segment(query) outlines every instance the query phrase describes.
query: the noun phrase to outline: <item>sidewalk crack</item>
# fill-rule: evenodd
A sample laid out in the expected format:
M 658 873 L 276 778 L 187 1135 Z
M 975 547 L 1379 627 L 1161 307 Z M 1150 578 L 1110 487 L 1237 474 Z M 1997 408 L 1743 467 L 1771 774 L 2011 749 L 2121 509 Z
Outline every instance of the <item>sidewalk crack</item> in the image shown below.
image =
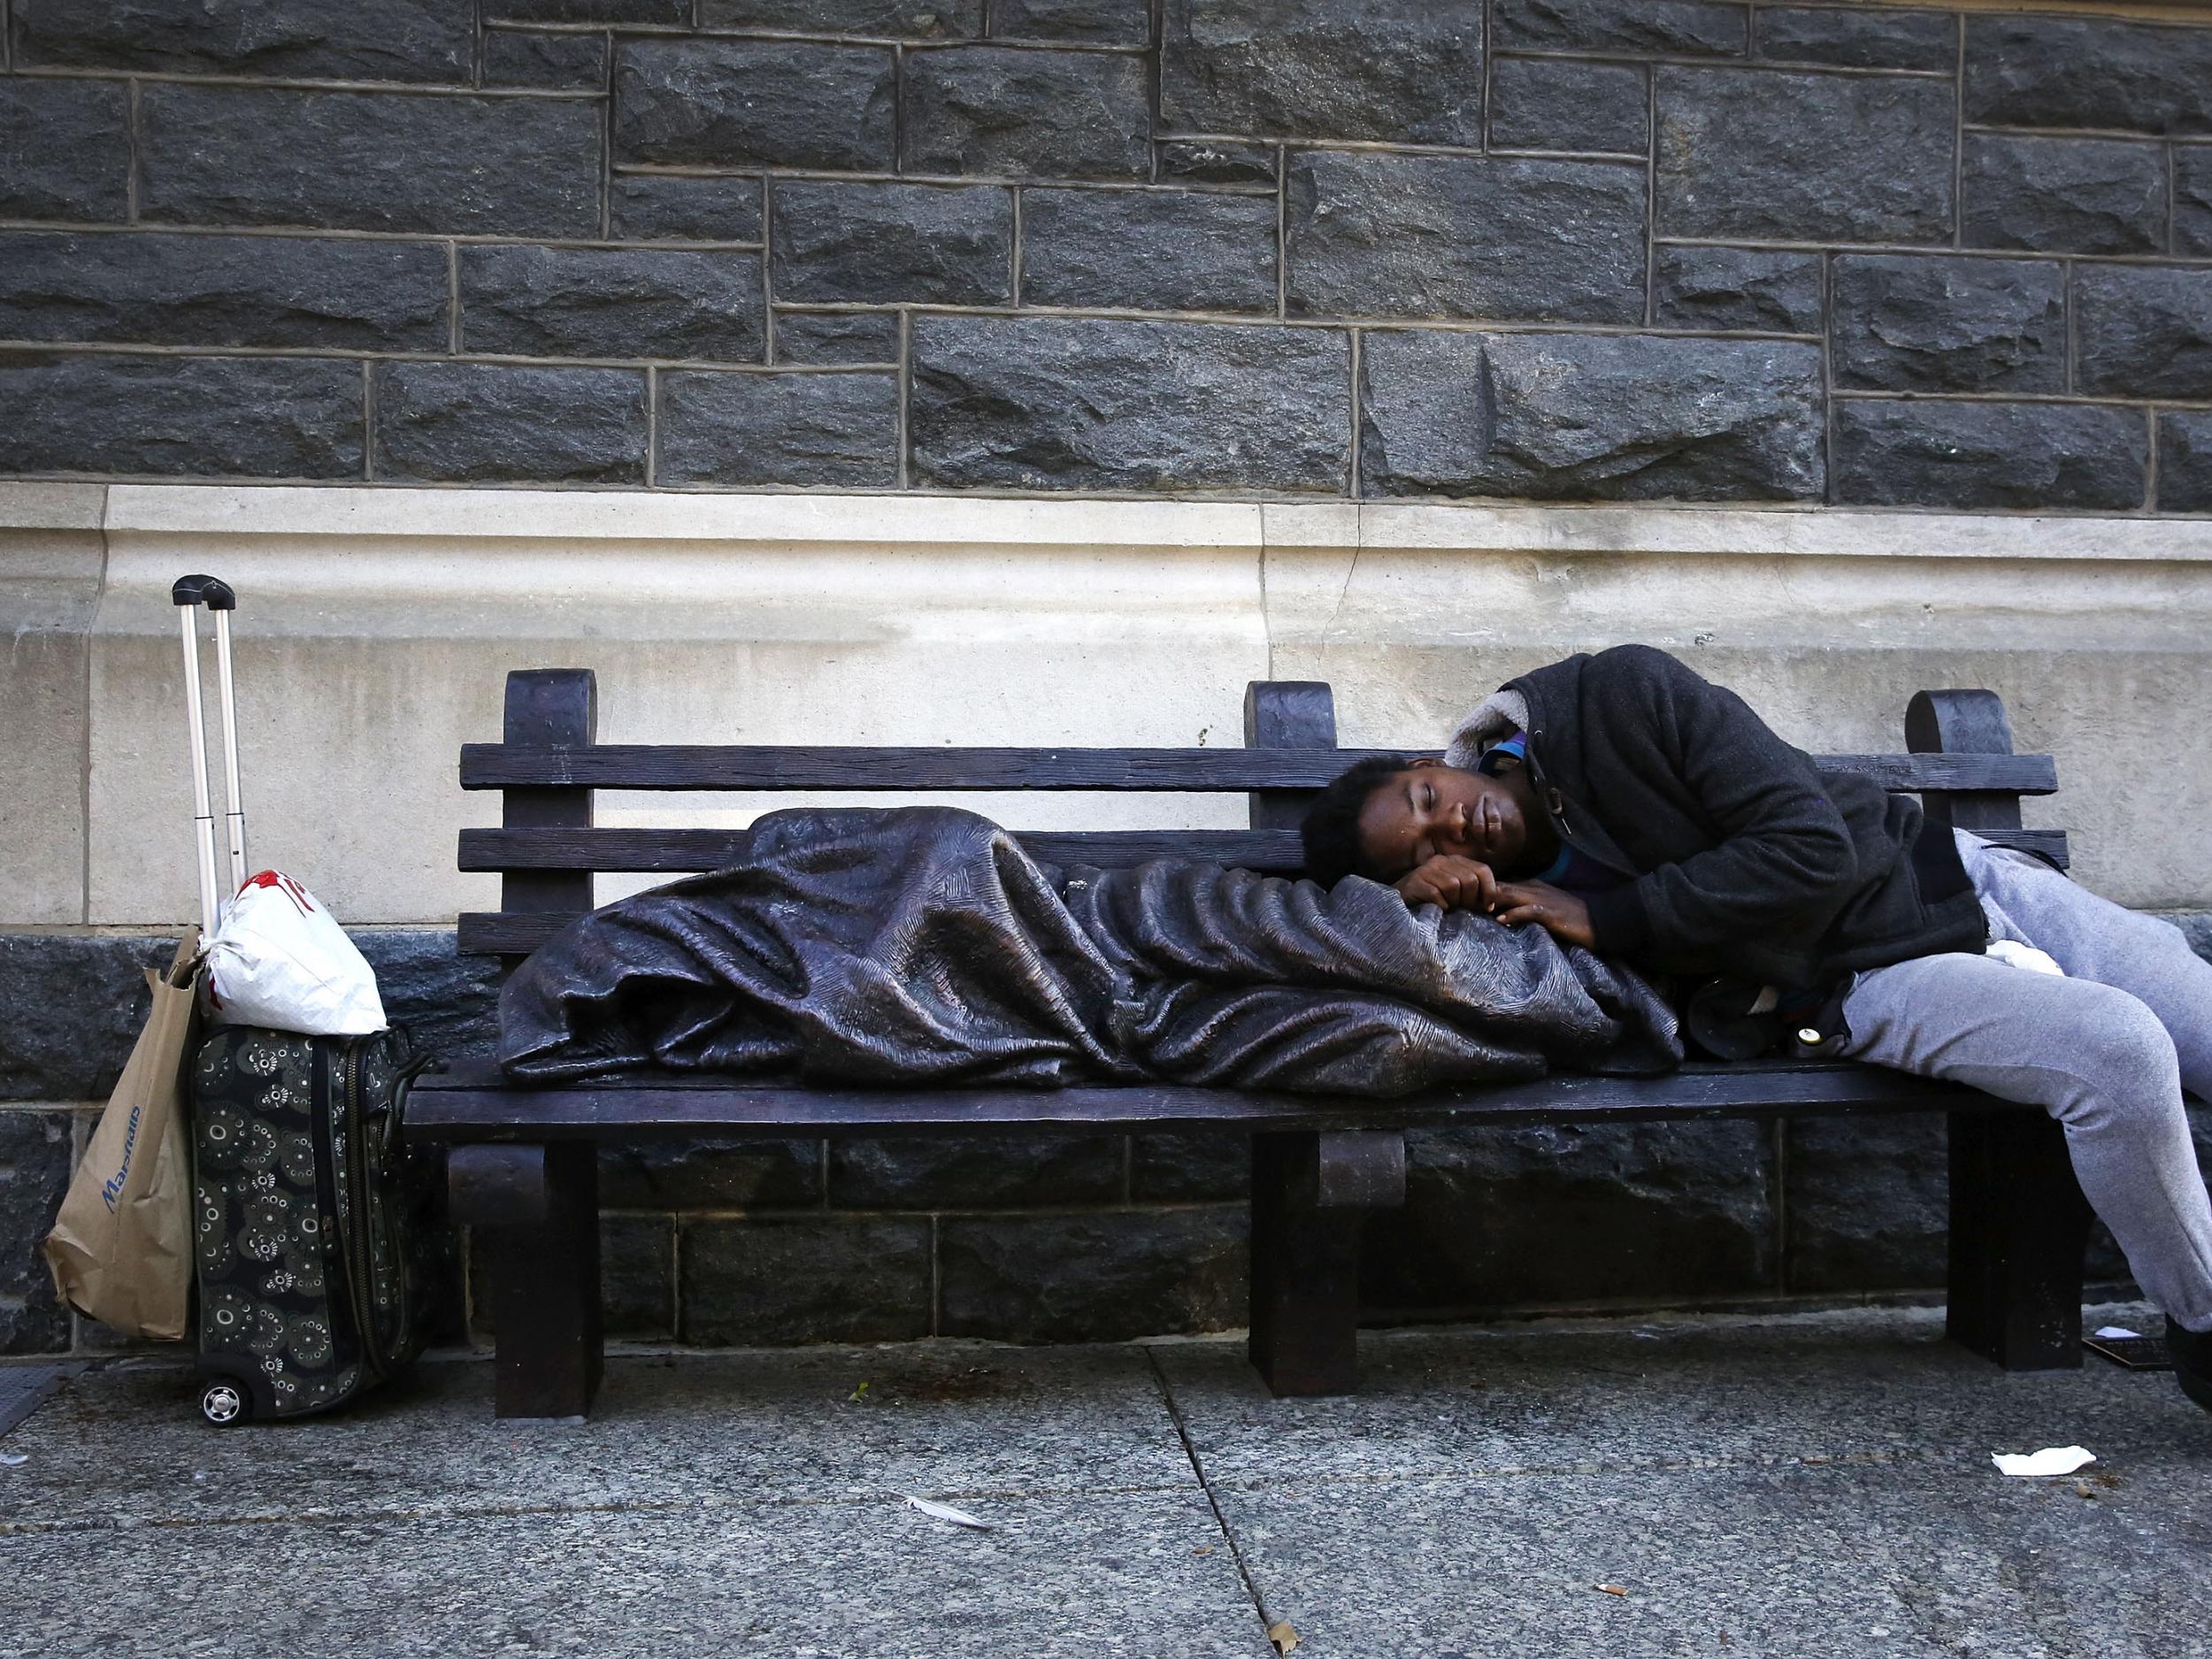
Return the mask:
M 1194 1444 L 1187 1425 L 1154 1350 L 1148 1345 L 1143 1351 L 1189 1463 L 1213 1513 L 1217 1528 L 1231 1554 L 1263 1635 L 1271 1624 L 1263 1598 Z

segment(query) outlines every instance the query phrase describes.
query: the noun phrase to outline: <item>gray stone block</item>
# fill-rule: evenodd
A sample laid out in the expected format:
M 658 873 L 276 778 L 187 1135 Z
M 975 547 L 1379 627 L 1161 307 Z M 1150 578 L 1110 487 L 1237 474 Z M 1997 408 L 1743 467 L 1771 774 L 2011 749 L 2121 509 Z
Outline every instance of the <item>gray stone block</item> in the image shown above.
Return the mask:
M 1382 495 L 1428 494 L 1546 499 L 1817 500 L 1824 490 L 1820 352 L 1811 344 L 1637 335 L 1518 335 L 1379 330 L 1365 336 L 1363 356 L 1362 488 Z
M 1822 256 L 1779 250 L 1660 245 L 1655 251 L 1654 296 L 1655 323 L 1674 327 L 1818 334 L 1823 331 Z
M 1833 418 L 1836 499 L 1855 504 L 1933 506 L 1964 509 L 2052 507 L 2128 512 L 2143 507 L 2149 437 L 2140 411 L 2057 404 L 1851 399 L 1837 402 Z
M 445 0 L 289 0 L 277 6 L 253 0 L 127 0 L 122 4 L 81 4 L 66 0 L 16 0 L 13 9 L 15 63 L 19 66 L 93 68 L 267 77 L 466 84 L 475 71 L 475 23 L 469 9 Z
M 926 1218 L 826 1216 L 700 1221 L 685 1224 L 679 1238 L 680 1337 L 685 1341 L 705 1346 L 909 1340 L 931 1333 L 932 1223 Z
M 142 971 L 166 966 L 174 951 L 175 939 L 35 933 L 0 933 L 0 1005 L 10 1011 L 0 1024 L 0 1100 L 102 1100 L 111 1091 L 151 1005 Z
M 1648 87 L 1645 72 L 1637 66 L 1548 58 L 1500 58 L 1492 67 L 1491 143 L 1502 149 L 1647 154 L 1649 147 Z
M 307 90 L 150 82 L 140 92 L 141 213 L 150 220 L 211 225 L 292 225 L 377 230 L 594 237 L 599 230 L 601 145 L 599 105 L 589 100 Z
M 604 1333 L 608 1337 L 667 1340 L 676 1336 L 676 1221 L 672 1216 L 607 1216 L 601 1220 L 601 1297 Z
M 488 87 L 509 87 L 560 90 L 603 90 L 608 84 L 610 55 L 608 37 L 603 35 L 489 29 L 484 38 L 484 84 Z
M 1067 489 L 1175 490 L 1220 487 L 1339 494 L 1345 488 L 1348 446 L 1348 342 L 1333 331 L 1204 323 L 920 316 L 913 322 L 910 436 L 917 477 L 933 485 Z
M 902 154 L 903 170 L 926 174 L 1143 179 L 1150 168 L 1149 116 L 1144 59 L 1129 55 L 972 45 L 910 53 L 905 58 Z
M 1010 1131 L 956 1134 L 835 1139 L 829 1143 L 828 1202 L 835 1208 L 913 1210 L 951 1208 L 1001 1208 L 1115 1203 L 1122 1198 L 1125 1139 L 1118 1134 L 1084 1135 Z
M 1943 1286 L 1947 1274 L 1948 1177 L 1947 1122 L 1939 1113 L 1857 1119 L 1807 1118 L 1786 1125 L 1784 1288 L 1797 1294 Z
M 2172 150 L 2174 172 L 2173 192 L 2173 250 L 2179 254 L 2212 257 L 2212 146 L 2183 146 Z
M 822 1199 L 822 1142 L 810 1138 L 706 1137 L 606 1142 L 601 1146 L 598 1161 L 601 1205 L 609 1210 L 757 1211 L 818 1207 Z
M 2078 380 L 2081 390 L 2104 394 L 2212 398 L 2212 268 L 2085 265 L 2075 267 L 2074 293 Z
M 1045 40 L 1110 45 L 1144 46 L 1151 40 L 1148 0 L 996 0 L 990 17 L 990 33 L 995 38 Z
M 1249 1197 L 1251 1171 L 1250 1136 L 1233 1131 L 1192 1129 L 1143 1133 L 1132 1136 L 1131 1197 L 1135 1203 L 1243 1201 Z
M 357 364 L 340 361 L 17 353 L 0 355 L 0 403 L 10 417 L 0 424 L 0 472 L 319 479 L 360 478 L 363 455 L 362 376 Z
M 549 23 L 629 23 L 687 26 L 693 22 L 693 0 L 487 0 L 481 10 L 488 19 Z
M 1249 187 L 1274 191 L 1278 176 L 1279 150 L 1268 145 L 1239 143 L 1233 141 L 1185 140 L 1161 142 L 1156 148 L 1156 177 L 1161 183 L 1210 184 Z
M 66 1309 L 59 1303 L 41 1248 L 67 1187 L 73 1164 L 72 1118 L 70 1113 L 0 1109 L 0 1354 L 19 1355 L 65 1351 L 70 1344 L 70 1323 Z
M 1246 1316 L 1248 1217 L 1243 1207 L 1230 1207 L 1066 1215 L 948 1217 L 939 1225 L 940 1329 L 943 1335 L 1030 1342 L 1110 1339 L 1219 1329 L 1242 1323 Z
M 1957 20 L 1947 12 L 1895 11 L 1887 6 L 1851 8 L 1761 5 L 1756 15 L 1755 55 L 1764 59 L 1863 67 L 1951 73 L 1955 69 L 1958 50 Z
M 1707 4 L 1701 0 L 1496 0 L 1494 17 L 1497 49 L 1575 51 L 1645 52 L 1699 56 L 1741 56 L 1748 38 L 1747 7 L 1742 4 Z
M 1837 384 L 1855 388 L 1911 391 L 2060 393 L 2066 389 L 2067 328 L 2063 269 L 2057 262 L 1910 255 L 1842 255 L 1832 266 L 1832 357 Z
M 635 242 L 664 241 L 758 243 L 762 236 L 763 182 L 754 178 L 670 175 L 617 175 L 611 182 L 611 230 L 615 239 Z
M 624 162 L 672 165 L 760 165 L 828 169 L 890 170 L 895 163 L 894 54 L 887 47 L 726 39 L 634 39 L 622 42 L 616 57 L 612 128 L 616 157 Z
M 1964 242 L 1970 246 L 2116 255 L 2164 250 L 2169 199 L 2165 153 L 2160 146 L 2107 139 L 1971 134 L 1964 135 L 1961 165 L 1961 205 Z
M 1420 156 L 1373 152 L 1296 152 L 1288 157 L 1286 212 L 1287 303 L 1294 314 L 1640 323 L 1645 302 L 1645 171 L 1640 166 L 1591 161 Z
M 471 364 L 382 363 L 374 369 L 375 474 L 378 478 L 444 482 L 518 481 L 643 484 L 647 426 L 644 374 L 641 371 Z
M 125 233 L 0 233 L 0 337 L 17 340 L 443 351 L 449 338 L 447 256 L 442 245 L 346 239 Z
M 1210 192 L 1126 191 L 1033 188 L 1023 192 L 1022 296 L 1025 304 L 1197 311 L 1274 311 L 1277 298 L 1276 204 L 1271 198 Z
M 157 1353 L 166 1348 L 166 1344 L 155 1344 L 136 1337 L 125 1334 L 98 1321 L 81 1316 L 73 1316 L 77 1333 L 74 1351 L 82 1354 Z
M 888 488 L 897 482 L 898 383 L 890 374 L 811 374 L 741 375 L 678 373 L 662 376 L 658 480 L 664 483 Z
M 764 355 L 765 326 L 761 256 L 757 252 L 553 248 L 503 245 L 467 245 L 458 250 L 462 341 L 465 351 L 516 356 L 759 361 Z
M 612 1339 L 667 1340 L 675 1336 L 677 1221 L 674 1217 L 606 1215 L 600 1221 L 600 1289 L 603 1333 Z M 480 1234 L 471 1240 L 466 1267 L 470 1285 L 468 1335 L 480 1343 L 490 1342 L 498 1333 L 488 1275 L 496 1245 Z
M 1171 131 L 1477 146 L 1481 142 L 1483 5 L 1469 0 L 1164 0 L 1160 58 L 1160 119 Z
M 779 311 L 774 320 L 774 353 L 778 363 L 807 365 L 880 365 L 895 364 L 899 358 L 899 326 L 896 315 L 887 312 L 814 313 Z
M 2157 507 L 2161 511 L 2212 513 L 2212 413 L 2202 411 L 2164 411 L 2158 416 L 2158 451 Z M 2212 956 L 2212 928 L 2200 917 L 2192 940 L 2200 955 Z
M 130 156 L 127 88 L 122 82 L 85 80 L 11 78 L 0 81 L 0 214 L 15 219 L 119 221 L 127 215 Z
M 2157 912 L 2162 918 L 2182 932 L 2193 950 L 2201 958 L 2212 963 L 2212 910 Z M 2199 433 L 2204 434 L 2203 417 L 2195 415 L 2175 415 L 2167 419 L 2197 423 Z M 2209 1120 L 2200 1109 L 2195 1118 L 2200 1145 Z M 2204 448 L 2200 440 L 2197 447 Z
M 1970 16 L 1966 19 L 1964 98 L 1967 120 L 1987 125 L 2170 134 L 2212 134 L 2212 29 L 2135 24 L 2109 19 L 2042 15 Z
M 150 1007 L 142 970 L 168 964 L 175 947 L 174 936 L 0 932 L 0 1004 L 12 1011 L 0 1025 L 0 1100 L 102 1100 L 111 1091 Z M 391 1020 L 407 1026 L 418 1048 L 449 1057 L 488 1056 L 495 1039 L 496 968 L 490 959 L 458 956 L 451 929 L 365 927 L 351 934 L 376 973 L 382 1002 Z
M 984 0 L 702 0 L 700 22 L 708 28 L 766 29 L 795 33 L 845 34 L 926 41 L 972 36 L 982 33 Z
M 1417 1132 L 1409 1137 L 1408 1202 L 1402 1210 L 1372 1212 L 1366 1229 L 1361 1301 L 1372 1310 L 1446 1312 L 1514 1304 L 1724 1294 L 1769 1288 L 1775 1273 L 1770 1145 L 1763 1125 L 1731 1122 Z
M 467 1240 L 463 1228 L 450 1222 L 442 1196 L 446 1189 L 445 1148 L 425 1146 L 411 1149 L 411 1160 L 419 1161 L 426 1189 L 433 1194 L 429 1224 L 419 1233 L 422 1277 L 421 1319 L 426 1344 L 434 1348 L 468 1344 L 469 1302 Z
M 986 304 L 1008 303 L 1011 297 L 1012 203 L 1003 187 L 777 180 L 773 187 L 772 287 L 779 301 L 799 303 Z
M 380 1000 L 391 1022 L 405 1026 L 417 1049 L 450 1060 L 490 1058 L 496 1046 L 498 978 L 496 959 L 458 954 L 453 930 L 442 928 L 364 928 L 351 934 L 376 974 Z
M 1671 236 L 1948 244 L 1952 234 L 1955 96 L 1949 83 L 1928 80 L 1760 69 L 1722 69 L 1661 65 L 1656 72 L 1656 222 L 1659 234 Z
M 823 486 L 851 488 L 889 488 L 897 484 L 898 383 L 889 373 L 720 374 L 703 372 L 671 372 L 660 376 L 658 482 L 749 486 Z

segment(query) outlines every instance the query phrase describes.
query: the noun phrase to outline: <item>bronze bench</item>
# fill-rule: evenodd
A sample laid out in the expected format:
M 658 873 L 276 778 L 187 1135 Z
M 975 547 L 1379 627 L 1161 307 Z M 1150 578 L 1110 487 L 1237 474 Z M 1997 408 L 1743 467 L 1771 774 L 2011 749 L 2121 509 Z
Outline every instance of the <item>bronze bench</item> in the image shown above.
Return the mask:
M 453 1214 L 486 1242 L 500 1417 L 572 1417 L 588 1411 L 602 1368 L 595 1156 L 599 1141 L 750 1131 L 826 1136 L 1017 1127 L 1092 1133 L 1210 1125 L 1251 1132 L 1250 1360 L 1277 1394 L 1339 1394 L 1355 1386 L 1361 1211 L 1404 1202 L 1406 1129 L 1449 1125 L 1945 1111 L 1950 1115 L 1948 1335 L 2010 1370 L 2077 1366 L 2087 1211 L 2072 1176 L 2060 1127 L 2044 1114 L 1967 1089 L 1848 1063 L 1694 1064 L 1665 1078 L 1622 1079 L 1573 1076 L 1360 1102 L 1173 1086 L 927 1089 L 831 1088 L 687 1076 L 515 1086 L 488 1064 L 457 1065 L 420 1079 L 406 1111 L 411 1140 L 446 1145 Z M 462 787 L 504 791 L 502 827 L 460 832 L 459 868 L 503 874 L 502 909 L 460 917 L 458 949 L 516 962 L 592 903 L 595 872 L 685 873 L 726 863 L 741 835 L 721 829 L 595 828 L 595 790 L 1187 790 L 1249 795 L 1249 830 L 1040 832 L 1018 838 L 1041 860 L 1118 867 L 1173 855 L 1294 875 L 1302 861 L 1295 824 L 1309 795 L 1364 752 L 1337 749 L 1331 688 L 1314 682 L 1254 682 L 1247 690 L 1243 749 L 780 747 L 596 744 L 594 676 L 585 670 L 534 670 L 509 675 L 503 742 L 463 746 Z M 1907 754 L 1822 757 L 1922 796 L 1931 818 L 2065 863 L 2064 833 L 2021 828 L 2019 796 L 2055 791 L 2051 758 L 2015 754 L 2002 703 L 1987 691 L 1920 692 L 1906 713 Z

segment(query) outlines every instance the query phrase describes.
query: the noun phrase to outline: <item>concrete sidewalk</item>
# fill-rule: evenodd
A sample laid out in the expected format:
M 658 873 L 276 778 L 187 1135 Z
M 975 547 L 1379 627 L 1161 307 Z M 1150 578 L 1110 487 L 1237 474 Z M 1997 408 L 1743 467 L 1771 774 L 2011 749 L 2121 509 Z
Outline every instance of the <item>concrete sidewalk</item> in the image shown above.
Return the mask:
M 0 1468 L 0 1655 L 709 1655 L 782 1659 L 1032 1659 L 1042 1655 L 1269 1658 L 1268 1625 L 1294 1625 L 1302 1659 L 1489 1659 L 1494 1655 L 2180 1655 L 2212 1654 L 2212 1423 L 2162 1373 L 2127 1373 L 2093 1357 L 2080 1372 L 2009 1376 L 1939 1343 L 1939 1314 L 1883 1310 L 1771 1318 L 1561 1325 L 1366 1334 L 1363 1392 L 1345 1400 L 1272 1402 L 1227 1340 L 1025 1350 L 961 1343 L 616 1358 L 590 1424 L 498 1424 L 484 1363 L 426 1363 L 411 1382 L 332 1419 L 219 1431 L 199 1423 L 191 1382 L 177 1369 L 119 1364 L 77 1378 L 0 1443 L 20 1464 Z M 1999 1476 L 1988 1454 L 2079 1442 L 2099 1455 L 2083 1476 L 2030 1482 Z M 917 1512 L 901 1494 L 946 1500 L 1001 1525 L 979 1533 Z M 2140 1308 L 2093 1314 L 2153 1329 Z

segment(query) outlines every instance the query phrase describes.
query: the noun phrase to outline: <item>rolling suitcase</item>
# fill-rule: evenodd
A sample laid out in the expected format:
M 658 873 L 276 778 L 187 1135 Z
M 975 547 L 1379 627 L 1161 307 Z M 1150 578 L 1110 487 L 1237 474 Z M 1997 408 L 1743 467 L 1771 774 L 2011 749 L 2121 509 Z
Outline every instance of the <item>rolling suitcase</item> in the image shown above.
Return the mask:
M 334 1408 L 402 1370 L 419 1353 L 426 1310 L 422 1253 L 432 1194 L 429 1172 L 411 1160 L 399 1133 L 409 1081 L 423 1066 L 397 1027 L 357 1036 L 315 1036 L 253 1025 L 213 1025 L 189 1063 L 196 1337 L 203 1416 L 214 1424 L 301 1415 Z M 215 842 L 200 703 L 196 611 L 204 603 L 214 615 L 227 793 L 228 868 L 234 888 L 247 877 L 228 624 L 234 593 L 211 577 L 184 577 L 173 590 L 182 623 L 204 938 L 218 932 Z

